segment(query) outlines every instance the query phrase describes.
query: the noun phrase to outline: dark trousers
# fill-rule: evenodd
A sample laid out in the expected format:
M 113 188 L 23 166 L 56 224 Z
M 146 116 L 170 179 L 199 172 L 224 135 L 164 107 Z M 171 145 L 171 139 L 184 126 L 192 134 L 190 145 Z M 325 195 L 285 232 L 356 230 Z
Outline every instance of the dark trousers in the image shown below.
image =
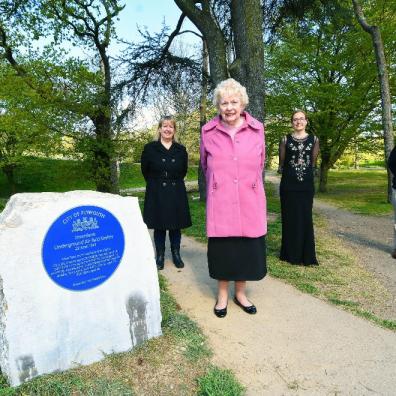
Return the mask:
M 162 230 L 154 229 L 154 238 L 155 246 L 157 250 L 164 250 L 165 248 L 166 230 Z M 175 230 L 169 230 L 169 237 L 170 243 L 172 248 L 180 249 L 181 236 L 181 232 L 179 228 Z

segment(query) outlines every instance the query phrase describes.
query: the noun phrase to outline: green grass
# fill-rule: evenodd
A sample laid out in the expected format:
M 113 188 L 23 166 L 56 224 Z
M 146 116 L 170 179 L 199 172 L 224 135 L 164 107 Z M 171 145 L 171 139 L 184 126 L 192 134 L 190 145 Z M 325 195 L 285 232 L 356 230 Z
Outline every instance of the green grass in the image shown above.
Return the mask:
M 3 198 L 0 198 L 0 212 L 3 210 L 7 202 L 7 199 Z
M 38 158 L 26 158 L 24 165 L 19 168 L 15 171 L 15 176 L 17 192 L 40 192 L 49 191 L 60 192 L 79 189 L 94 189 L 94 184 L 89 181 L 89 176 L 83 162 Z M 10 194 L 10 188 L 3 173 L 0 173 L 0 197 L 7 198 Z
M 361 168 L 363 168 L 368 167 L 366 168 L 373 167 L 380 167 L 385 168 L 385 162 L 382 158 L 382 160 L 375 160 L 359 161 L 359 167 Z
M 216 367 L 211 367 L 207 373 L 202 377 L 198 379 L 199 388 L 197 394 L 200 396 L 236 396 L 243 395 L 245 390 L 244 387 L 239 384 L 230 370 L 226 370 L 220 369 Z
M 328 177 L 328 191 L 325 193 L 318 193 L 316 197 L 337 206 L 349 210 L 354 213 L 369 215 L 380 215 L 392 213 L 392 205 L 387 202 L 387 174 L 385 170 L 360 170 L 330 170 Z
M 91 179 L 87 166 L 84 162 L 79 161 L 39 158 L 30 157 L 25 160 L 25 164 L 15 171 L 15 176 L 17 192 L 42 192 L 46 191 L 59 192 L 74 190 L 95 190 L 95 185 Z M 140 164 L 124 163 L 120 166 L 120 189 L 140 187 L 145 186 L 145 182 L 140 169 Z M 8 184 L 4 174 L 0 172 L 0 198 L 8 198 L 11 192 L 11 188 Z M 196 180 L 198 168 L 190 165 L 187 176 L 187 180 Z
M 206 242 L 207 238 L 206 237 L 206 213 L 205 202 L 199 201 L 198 197 L 198 193 L 189 194 L 189 202 L 192 222 L 192 226 L 183 230 L 183 233 L 189 236 L 193 237 L 201 242 Z
M 75 371 L 65 372 L 66 373 L 43 376 L 26 383 L 16 388 L 0 388 L 0 396 L 18 396 L 22 395 L 53 396 L 66 396 L 73 395 L 96 396 L 108 396 L 112 395 L 125 396 L 131 396 L 135 393 L 123 383 L 116 381 L 112 381 L 104 378 L 100 379 L 98 378 L 90 380 L 78 375 Z

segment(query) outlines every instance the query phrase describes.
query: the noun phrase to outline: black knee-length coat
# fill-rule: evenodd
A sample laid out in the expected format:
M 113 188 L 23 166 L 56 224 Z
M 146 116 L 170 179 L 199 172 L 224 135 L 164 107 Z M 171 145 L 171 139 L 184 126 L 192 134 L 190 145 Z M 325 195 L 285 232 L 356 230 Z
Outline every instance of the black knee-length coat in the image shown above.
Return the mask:
M 165 148 L 160 141 L 154 141 L 145 145 L 142 155 L 141 162 L 141 167 L 142 173 L 146 181 L 146 190 L 144 206 L 143 218 L 148 228 L 161 229 L 179 229 L 191 226 L 191 220 L 186 190 L 184 182 L 184 178 L 187 172 L 188 162 L 188 157 L 187 152 L 184 146 L 178 143 L 174 142 L 169 149 Z

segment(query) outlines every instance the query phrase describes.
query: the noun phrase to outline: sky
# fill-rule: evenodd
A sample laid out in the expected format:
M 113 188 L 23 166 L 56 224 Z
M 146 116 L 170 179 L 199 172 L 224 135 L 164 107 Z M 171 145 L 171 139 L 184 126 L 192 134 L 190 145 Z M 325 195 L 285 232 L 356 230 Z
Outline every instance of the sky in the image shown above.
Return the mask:
M 170 27 L 170 32 L 174 29 L 181 14 L 181 12 L 173 0 L 125 0 L 126 7 L 120 14 L 120 19 L 116 27 L 119 37 L 132 41 L 140 41 L 140 37 L 138 33 L 138 26 L 147 28 L 152 33 L 160 31 L 164 22 Z M 187 19 L 185 19 L 182 30 L 197 30 L 193 24 Z M 198 38 L 192 34 L 188 34 L 183 37 L 184 42 L 198 42 Z
M 137 42 L 141 41 L 141 37 L 138 32 L 138 26 L 141 28 L 146 27 L 149 32 L 153 33 L 161 31 L 164 21 L 170 28 L 169 33 L 173 31 L 181 14 L 180 10 L 176 5 L 173 0 L 125 0 L 126 7 L 119 15 L 120 19 L 116 26 L 117 33 L 119 37 L 128 41 Z M 149 108 L 144 108 L 135 120 L 135 127 L 141 129 L 149 127 L 157 122 L 155 113 Z M 196 46 L 201 45 L 199 38 L 192 34 L 185 34 L 180 36 L 179 41 L 186 45 Z M 182 30 L 193 30 L 198 32 L 194 25 L 186 18 L 183 23 Z
M 181 12 L 173 0 L 125 0 L 119 2 L 126 5 L 119 15 L 115 26 L 118 37 L 129 42 L 139 43 L 142 39 L 137 28 L 146 29 L 153 34 L 161 31 L 164 23 L 170 28 L 169 33 L 173 31 L 176 26 L 180 16 Z M 190 34 L 184 34 L 174 41 L 176 43 L 182 43 L 184 50 L 188 51 L 190 47 L 193 52 L 193 47 L 202 46 L 201 41 L 196 35 Z M 157 121 L 154 117 L 152 109 L 143 109 L 141 116 L 136 121 L 136 125 L 138 129 L 149 127 Z M 69 43 L 65 43 L 64 46 L 73 56 L 84 58 L 89 54 L 80 48 L 74 47 Z M 122 46 L 113 41 L 110 45 L 109 50 L 109 54 L 113 56 L 117 56 L 122 48 Z M 195 26 L 186 18 L 183 23 L 182 30 L 192 30 L 198 32 Z M 47 44 L 51 42 L 51 37 L 44 39 L 40 39 L 37 45 L 39 49 L 43 44 Z

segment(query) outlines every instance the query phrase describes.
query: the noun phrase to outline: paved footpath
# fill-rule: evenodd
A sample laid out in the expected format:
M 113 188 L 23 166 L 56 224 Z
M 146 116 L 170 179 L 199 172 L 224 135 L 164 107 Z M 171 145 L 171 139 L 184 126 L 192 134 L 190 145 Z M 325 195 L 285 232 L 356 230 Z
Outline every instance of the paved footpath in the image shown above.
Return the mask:
M 248 296 L 256 305 L 259 312 L 251 317 L 230 301 L 227 316 L 222 319 L 216 318 L 212 311 L 215 300 L 216 282 L 208 277 L 206 255 L 206 246 L 186 237 L 182 238 L 182 253 L 187 267 L 181 270 L 176 269 L 169 259 L 169 248 L 163 273 L 169 281 L 171 291 L 184 311 L 199 324 L 207 336 L 214 352 L 213 362 L 224 368 L 230 368 L 247 388 L 247 395 L 396 395 L 396 333 L 378 327 L 309 295 L 304 294 L 290 286 L 268 276 L 262 281 L 249 283 Z

